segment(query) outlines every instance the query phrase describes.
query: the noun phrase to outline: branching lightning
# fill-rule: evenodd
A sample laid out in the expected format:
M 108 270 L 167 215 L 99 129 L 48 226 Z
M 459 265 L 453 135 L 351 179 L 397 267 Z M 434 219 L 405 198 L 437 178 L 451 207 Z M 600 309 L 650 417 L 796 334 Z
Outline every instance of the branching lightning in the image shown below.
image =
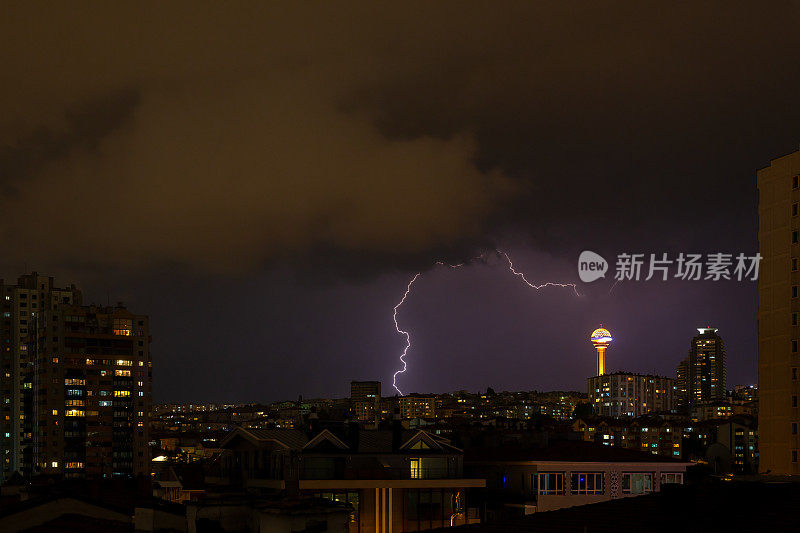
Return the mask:
M 404 393 L 397 387 L 397 376 L 407 371 L 407 363 L 405 358 L 411 347 L 411 337 L 408 331 L 401 329 L 398 320 L 398 312 L 407 299 L 411 292 L 413 285 L 422 274 L 422 272 L 417 272 L 409 282 L 405 291 L 401 299 L 393 308 L 393 317 L 395 328 L 397 333 L 405 337 L 406 343 L 404 348 L 399 358 L 402 363 L 402 368 L 396 371 L 393 375 L 393 386 L 401 396 Z M 496 255 L 504 257 L 512 274 L 518 277 L 529 287 L 538 290 L 547 287 L 560 287 L 562 288 L 571 287 L 577 296 L 581 296 L 578 291 L 575 283 L 564 283 L 548 282 L 538 285 L 530 282 L 523 273 L 516 270 L 512 261 L 508 253 L 500 250 L 495 250 Z M 466 262 L 457 264 L 450 264 L 438 261 L 435 264 L 439 266 L 446 266 L 452 269 L 460 268 L 468 265 L 478 260 L 484 259 L 487 254 L 485 253 Z

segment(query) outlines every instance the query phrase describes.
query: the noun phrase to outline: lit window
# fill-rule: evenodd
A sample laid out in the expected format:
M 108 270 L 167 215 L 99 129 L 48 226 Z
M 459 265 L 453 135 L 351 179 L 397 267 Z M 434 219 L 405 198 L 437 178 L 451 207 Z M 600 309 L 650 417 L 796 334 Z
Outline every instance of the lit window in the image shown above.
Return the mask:
M 58 467 L 58 463 L 57 461 L 53 461 L 51 464 L 52 469 L 53 468 L 57 468 Z
M 623 493 L 632 494 L 640 494 L 652 492 L 653 473 L 623 473 Z
M 422 469 L 421 465 L 422 461 L 421 458 L 411 458 L 410 461 L 410 475 L 411 479 L 422 479 Z
M 539 473 L 539 478 L 538 489 L 540 495 L 562 495 L 564 491 L 563 489 L 564 479 L 564 473 Z
M 114 326 L 113 324 L 114 335 L 131 336 L 132 334 L 132 319 L 114 319 Z
M 126 390 L 117 390 L 115 391 L 114 392 L 114 397 L 129 397 L 130 395 L 130 391 Z
M 604 494 L 603 479 L 603 473 L 573 473 L 571 476 L 571 494 Z
M 52 409 L 52 414 L 53 416 L 57 416 L 58 414 L 58 410 L 54 409 L 53 411 Z

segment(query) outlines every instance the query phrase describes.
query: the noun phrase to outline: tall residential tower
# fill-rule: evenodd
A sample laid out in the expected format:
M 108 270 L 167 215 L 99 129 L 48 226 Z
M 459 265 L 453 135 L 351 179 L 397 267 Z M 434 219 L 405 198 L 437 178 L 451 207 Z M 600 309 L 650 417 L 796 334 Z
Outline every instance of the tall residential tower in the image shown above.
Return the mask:
M 799 300 L 800 274 L 799 270 L 800 250 L 800 150 L 771 161 L 770 165 L 757 173 L 759 227 L 758 231 L 759 251 L 762 256 L 758 286 L 758 293 L 759 457 L 759 471 L 775 474 L 800 474 L 798 455 L 800 451 L 800 408 L 797 401 L 800 394 L 798 343 L 800 339 Z
M 717 333 L 717 328 L 697 328 L 698 334 L 692 340 L 687 358 L 679 364 L 677 374 L 678 403 L 682 408 L 690 410 L 701 403 L 718 400 L 724 400 L 726 396 L 726 354 L 723 340 Z
M 26 478 L 42 473 L 73 477 L 149 475 L 148 416 L 151 398 L 151 376 L 149 323 L 146 316 L 133 314 L 120 305 L 113 307 L 82 306 L 80 291 L 74 287 L 56 288 L 52 278 L 33 274 L 21 276 L 15 286 L 0 282 L 3 310 L 0 361 L 3 373 L 0 385 L 3 401 L 0 419 L 0 450 L 2 454 L 2 480 L 17 470 Z

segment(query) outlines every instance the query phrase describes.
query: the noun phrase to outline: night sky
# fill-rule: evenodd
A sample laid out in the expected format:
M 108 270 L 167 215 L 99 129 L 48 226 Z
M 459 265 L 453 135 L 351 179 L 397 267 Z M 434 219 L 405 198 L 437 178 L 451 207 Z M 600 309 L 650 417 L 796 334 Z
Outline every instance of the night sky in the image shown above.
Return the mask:
M 715 2 L 651 5 L 611 2 L 561 5 L 529 2 L 348 4 L 172 3 L 141 3 L 127 11 L 115 3 L 6 6 L 0 19 L 0 274 L 7 280 L 32 269 L 81 286 L 86 301 L 123 303 L 151 316 L 155 401 L 255 401 L 348 395 L 350 379 L 381 379 L 387 395 L 405 340 L 393 330 L 392 311 L 413 274 L 423 272 L 398 319 L 413 337 L 408 372 L 399 379 L 404 392 L 583 389 L 596 364 L 588 334 L 602 322 L 616 337 L 606 356 L 609 369 L 673 375 L 699 325 L 718 327 L 728 352 L 728 384 L 753 383 L 757 377 L 755 282 L 625 281 L 608 294 L 613 278 L 582 285 L 577 278 L 577 254 L 588 248 L 613 261 L 619 252 L 756 253 L 756 170 L 797 147 L 800 140 L 800 4 Z M 437 259 L 457 263 L 497 248 L 505 250 L 531 281 L 579 282 L 580 298 L 567 288 L 529 289 L 494 255 L 458 271 L 435 265 Z

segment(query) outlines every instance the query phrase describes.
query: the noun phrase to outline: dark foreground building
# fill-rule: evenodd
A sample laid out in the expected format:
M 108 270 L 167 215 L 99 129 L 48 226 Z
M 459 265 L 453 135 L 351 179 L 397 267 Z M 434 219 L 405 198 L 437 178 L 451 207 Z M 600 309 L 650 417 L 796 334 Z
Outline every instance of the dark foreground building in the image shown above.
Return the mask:
M 478 510 L 470 506 L 466 489 L 485 487 L 485 479 L 467 479 L 463 474 L 463 452 L 444 439 L 420 430 L 360 430 L 357 423 L 338 430 L 324 429 L 312 435 L 300 430 L 235 430 L 220 445 L 226 450 L 220 464 L 220 478 L 214 481 L 249 490 L 280 491 L 290 495 L 315 496 L 348 504 L 353 508 L 349 525 L 349 532 L 415 531 L 470 523 L 477 520 Z
M 708 480 L 698 485 L 667 485 L 659 492 L 635 498 L 620 499 L 555 511 L 533 514 L 523 518 L 466 526 L 447 530 L 448 532 L 481 533 L 671 533 L 789 532 L 797 531 L 800 523 L 800 482 L 735 481 Z

